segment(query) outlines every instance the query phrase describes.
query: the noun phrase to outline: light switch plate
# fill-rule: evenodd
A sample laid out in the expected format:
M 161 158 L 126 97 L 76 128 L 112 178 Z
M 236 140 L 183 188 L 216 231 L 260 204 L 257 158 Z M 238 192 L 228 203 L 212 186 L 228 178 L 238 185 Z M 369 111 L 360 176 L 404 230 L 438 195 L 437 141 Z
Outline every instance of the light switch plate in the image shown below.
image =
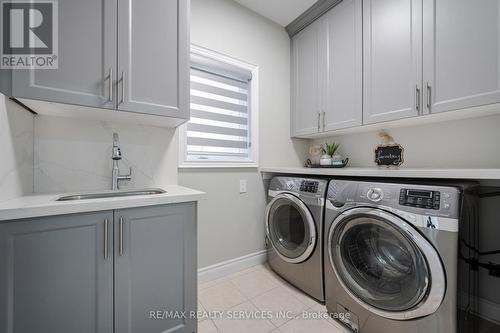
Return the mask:
M 240 180 L 239 189 L 240 187 L 240 193 L 246 193 L 247 191 L 247 181 L 245 179 L 241 179 L 243 180 Z

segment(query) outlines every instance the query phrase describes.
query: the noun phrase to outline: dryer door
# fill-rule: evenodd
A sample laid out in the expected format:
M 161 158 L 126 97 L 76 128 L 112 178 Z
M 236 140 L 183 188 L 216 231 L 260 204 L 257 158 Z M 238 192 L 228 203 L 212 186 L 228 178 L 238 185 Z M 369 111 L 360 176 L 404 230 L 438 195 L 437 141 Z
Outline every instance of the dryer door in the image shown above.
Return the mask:
M 409 223 L 394 214 L 379 209 L 367 208 L 354 208 L 343 213 L 334 221 L 329 231 L 328 244 L 330 263 L 340 282 L 348 294 L 361 305 L 372 312 L 386 318 L 404 320 L 425 316 L 434 313 L 442 302 L 445 292 L 445 274 L 439 255 L 432 245 Z
M 316 244 L 316 230 L 314 220 L 307 206 L 297 197 L 291 194 L 285 193 L 281 193 L 274 198 L 268 205 L 266 211 L 266 234 L 271 244 L 281 258 L 287 262 L 292 263 L 299 263 L 305 261 L 312 253 Z

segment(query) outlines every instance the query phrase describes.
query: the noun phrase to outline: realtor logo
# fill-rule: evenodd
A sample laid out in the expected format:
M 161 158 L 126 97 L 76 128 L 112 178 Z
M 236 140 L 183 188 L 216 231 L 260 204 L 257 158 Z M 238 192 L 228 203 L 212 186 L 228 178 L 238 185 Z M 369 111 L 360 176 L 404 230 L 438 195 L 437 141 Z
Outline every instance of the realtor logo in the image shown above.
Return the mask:
M 10 1 L 2 0 L 0 8 L 1 26 L 1 68 L 6 69 L 10 68 L 15 69 L 56 69 L 58 65 L 58 49 L 57 2 L 53 0 Z

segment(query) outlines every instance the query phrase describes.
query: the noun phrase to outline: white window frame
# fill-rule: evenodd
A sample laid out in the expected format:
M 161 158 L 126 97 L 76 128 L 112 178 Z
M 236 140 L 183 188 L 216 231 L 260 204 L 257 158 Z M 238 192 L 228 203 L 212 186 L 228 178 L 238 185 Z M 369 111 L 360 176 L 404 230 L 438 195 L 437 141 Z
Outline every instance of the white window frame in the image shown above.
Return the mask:
M 252 78 L 250 82 L 250 98 L 249 121 L 250 139 L 251 143 L 250 150 L 250 159 L 246 161 L 187 161 L 186 128 L 187 122 L 179 127 L 179 168 L 258 168 L 259 164 L 259 134 L 258 130 L 259 126 L 259 100 L 258 96 L 259 80 L 258 74 L 259 70 L 258 66 L 248 63 L 203 47 L 191 44 L 190 53 L 211 59 L 252 72 Z

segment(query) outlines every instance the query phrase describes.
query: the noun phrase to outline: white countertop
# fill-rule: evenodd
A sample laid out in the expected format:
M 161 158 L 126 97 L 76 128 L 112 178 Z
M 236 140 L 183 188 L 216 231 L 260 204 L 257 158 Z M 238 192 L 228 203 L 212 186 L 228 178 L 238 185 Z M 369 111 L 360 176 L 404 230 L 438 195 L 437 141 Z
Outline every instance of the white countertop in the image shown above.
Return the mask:
M 457 169 L 417 168 L 406 168 L 402 167 L 398 169 L 380 168 L 359 168 L 355 167 L 335 168 L 321 168 L 291 167 L 264 167 L 260 168 L 261 173 L 280 174 L 298 174 L 311 175 L 334 176 L 380 177 L 411 178 L 446 179 L 459 179 L 482 180 L 500 180 L 500 169 Z
M 87 212 L 128 208 L 196 201 L 203 199 L 206 193 L 176 185 L 161 186 L 166 193 L 154 195 L 149 195 L 107 198 L 67 201 L 56 201 L 56 199 L 64 195 L 70 195 L 75 193 L 54 194 L 44 195 L 33 195 L 21 197 L 2 202 L 0 202 L 0 221 L 37 217 L 78 213 Z M 94 192 L 80 192 L 77 194 L 84 193 L 96 193 Z

